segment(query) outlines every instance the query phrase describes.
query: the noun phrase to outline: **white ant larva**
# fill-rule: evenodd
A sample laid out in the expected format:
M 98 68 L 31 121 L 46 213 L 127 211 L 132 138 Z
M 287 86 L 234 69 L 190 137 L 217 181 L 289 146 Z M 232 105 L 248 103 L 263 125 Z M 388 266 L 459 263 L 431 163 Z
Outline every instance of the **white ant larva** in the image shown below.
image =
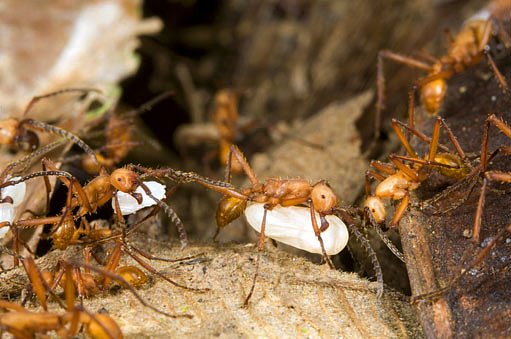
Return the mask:
M 322 250 L 318 239 L 313 230 L 309 207 L 293 206 L 283 207 L 279 205 L 267 211 L 266 220 L 265 236 L 288 245 L 313 253 L 322 254 Z M 348 234 L 347 227 L 341 219 L 334 215 L 327 215 L 326 218 L 329 225 L 327 229 L 321 233 L 325 250 L 328 255 L 334 255 L 340 252 L 346 245 L 348 241 Z M 247 221 L 256 231 L 260 232 L 264 210 L 264 203 L 251 203 L 244 211 Z M 321 224 L 320 215 L 315 211 L 315 216 L 318 224 Z
M 147 195 L 143 188 L 139 186 L 133 193 L 138 194 L 141 198 L 140 204 L 131 194 L 120 191 L 116 193 L 122 215 L 128 215 L 133 214 L 142 209 L 146 207 L 154 206 L 158 203 Z M 158 182 L 154 181 L 146 181 L 144 183 L 150 191 L 153 196 L 159 200 L 165 199 L 166 195 L 166 186 Z M 115 211 L 114 201 L 112 199 L 112 207 Z
M 20 205 L 24 199 L 26 191 L 26 186 L 25 182 L 20 182 L 20 183 L 0 189 L 0 194 L 2 201 L 0 204 L 0 239 L 4 237 L 9 230 L 9 225 L 13 223 L 16 211 L 16 207 Z M 11 179 L 14 180 L 20 179 L 19 177 L 15 177 Z M 8 179 L 3 182 L 10 181 Z

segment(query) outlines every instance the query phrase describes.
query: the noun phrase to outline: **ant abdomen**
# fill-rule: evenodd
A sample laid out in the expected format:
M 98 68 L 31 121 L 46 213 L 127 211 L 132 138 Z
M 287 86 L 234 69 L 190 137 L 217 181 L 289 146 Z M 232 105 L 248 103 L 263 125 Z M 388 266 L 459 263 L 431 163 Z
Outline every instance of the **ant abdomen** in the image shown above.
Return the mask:
M 247 201 L 239 199 L 235 197 L 228 196 L 224 196 L 219 203 L 216 214 L 216 220 L 218 228 L 224 227 L 241 216 L 245 210 L 247 205 Z

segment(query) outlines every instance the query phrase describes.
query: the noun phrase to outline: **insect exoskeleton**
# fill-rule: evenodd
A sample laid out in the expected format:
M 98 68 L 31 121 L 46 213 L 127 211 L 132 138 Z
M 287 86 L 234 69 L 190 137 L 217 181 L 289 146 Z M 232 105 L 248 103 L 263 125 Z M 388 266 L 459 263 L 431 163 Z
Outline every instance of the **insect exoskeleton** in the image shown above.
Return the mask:
M 283 207 L 279 205 L 267 211 L 266 222 L 265 236 L 288 245 L 313 253 L 322 254 L 322 250 L 319 242 L 312 225 L 310 207 L 295 206 Z M 327 229 L 321 233 L 326 253 L 329 255 L 334 255 L 340 252 L 346 245 L 348 241 L 348 234 L 347 227 L 341 219 L 333 215 L 327 215 L 326 219 L 329 225 Z M 258 232 L 260 232 L 265 208 L 263 203 L 249 203 L 244 212 L 248 223 Z M 315 211 L 315 217 L 318 225 L 321 225 L 320 215 Z

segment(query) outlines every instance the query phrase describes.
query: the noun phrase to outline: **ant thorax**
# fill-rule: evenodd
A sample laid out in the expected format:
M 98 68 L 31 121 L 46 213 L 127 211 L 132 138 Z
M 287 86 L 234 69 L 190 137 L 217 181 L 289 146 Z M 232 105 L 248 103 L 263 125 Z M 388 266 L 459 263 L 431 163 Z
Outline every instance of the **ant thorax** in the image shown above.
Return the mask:
M 139 186 L 133 193 L 140 194 L 142 199 L 140 204 L 131 194 L 119 191 L 116 193 L 122 215 L 128 215 L 133 214 L 142 209 L 146 207 L 154 206 L 158 203 L 147 195 L 142 187 Z M 158 182 L 154 181 L 148 181 L 144 183 L 150 191 L 153 196 L 159 200 L 165 199 L 166 195 L 166 186 Z M 112 199 L 112 207 L 115 211 L 115 203 Z
M 288 245 L 313 253 L 322 254 L 322 250 L 317 237 L 314 232 L 311 219 L 310 207 L 290 206 L 286 207 L 276 206 L 270 210 L 267 210 L 265 232 L 265 236 Z M 328 255 L 334 255 L 340 252 L 346 245 L 348 241 L 348 231 L 343 221 L 334 215 L 327 215 L 326 218 L 330 226 L 321 234 L 324 244 L 325 250 Z M 245 215 L 248 223 L 258 232 L 260 232 L 264 211 L 264 204 L 260 203 L 251 203 L 245 210 Z M 315 212 L 315 217 L 318 225 L 321 225 L 320 215 Z

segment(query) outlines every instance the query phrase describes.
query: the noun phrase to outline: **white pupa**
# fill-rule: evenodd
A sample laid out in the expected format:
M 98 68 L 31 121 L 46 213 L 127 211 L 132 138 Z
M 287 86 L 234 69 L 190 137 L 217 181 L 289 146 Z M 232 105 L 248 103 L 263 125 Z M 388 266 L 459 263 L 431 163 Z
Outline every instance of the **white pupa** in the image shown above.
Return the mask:
M 21 183 L 3 188 L 0 191 L 2 199 L 9 197 L 12 199 L 12 203 L 8 202 L 0 203 L 0 223 L 7 222 L 12 223 L 14 220 L 17 205 L 18 206 L 23 202 L 26 191 L 26 182 L 21 182 Z M 7 232 L 9 231 L 9 227 L 0 227 L 0 239 L 4 237 Z M 16 180 L 21 177 L 12 177 L 14 178 L 9 178 L 5 181 L 12 180 Z
M 138 187 L 134 192 L 142 195 L 142 202 L 139 204 L 137 200 L 127 193 L 121 192 L 116 192 L 117 196 L 122 215 L 126 215 L 133 214 L 142 209 L 148 207 L 156 205 L 156 202 L 150 197 L 149 197 L 141 187 Z M 152 194 L 156 199 L 163 200 L 166 195 L 166 186 L 158 182 L 154 181 L 148 181 L 143 183 L 148 187 Z M 112 207 L 115 211 L 114 201 L 112 199 Z
M 321 247 L 313 229 L 309 207 L 290 206 L 290 207 L 275 206 L 272 210 L 268 210 L 266 218 L 265 236 L 288 245 L 313 253 L 322 254 Z M 321 234 L 324 244 L 325 250 L 328 255 L 333 255 L 339 253 L 346 245 L 348 241 L 348 232 L 346 226 L 341 219 L 333 215 L 329 215 L 325 217 L 330 226 Z M 248 222 L 256 231 L 260 232 L 261 225 L 264 211 L 264 204 L 260 203 L 251 203 L 245 210 L 245 215 Z M 315 213 L 317 224 L 321 225 L 319 213 Z
M 26 182 L 22 182 L 15 185 L 9 186 L 6 187 L 1 189 L 1 196 L 2 198 L 11 197 L 13 201 L 12 205 L 15 207 L 19 206 L 22 202 L 23 202 L 26 191 Z M 13 180 L 17 180 L 21 178 L 19 177 L 14 177 L 12 178 L 8 178 L 5 182 Z

